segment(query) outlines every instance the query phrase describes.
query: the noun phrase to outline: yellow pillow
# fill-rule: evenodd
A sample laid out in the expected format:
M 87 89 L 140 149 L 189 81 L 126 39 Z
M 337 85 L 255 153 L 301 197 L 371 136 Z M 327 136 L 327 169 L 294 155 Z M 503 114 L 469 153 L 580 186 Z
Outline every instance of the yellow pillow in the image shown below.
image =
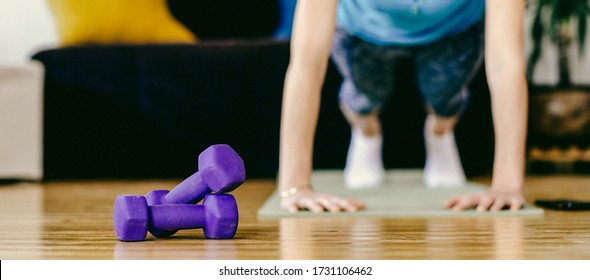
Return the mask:
M 60 37 L 61 44 L 64 46 L 80 44 L 107 44 L 111 43 L 134 44 L 157 43 L 192 43 L 196 41 L 196 37 L 186 28 L 172 16 L 168 9 L 167 0 L 48 0 L 55 16 Z

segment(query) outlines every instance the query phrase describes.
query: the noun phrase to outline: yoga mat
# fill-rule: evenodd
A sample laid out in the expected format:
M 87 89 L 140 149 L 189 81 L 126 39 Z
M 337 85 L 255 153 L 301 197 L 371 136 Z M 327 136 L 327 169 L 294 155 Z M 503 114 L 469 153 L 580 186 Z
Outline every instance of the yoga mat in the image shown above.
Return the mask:
M 365 203 L 365 209 L 357 212 L 319 213 L 314 213 L 310 211 L 301 211 L 294 213 L 281 209 L 279 196 L 276 190 L 266 201 L 258 211 L 258 218 L 307 217 L 402 217 L 419 218 L 442 217 L 469 217 L 492 216 L 540 216 L 544 214 L 543 210 L 527 204 L 523 209 L 514 212 L 506 210 L 497 212 L 478 212 L 472 209 L 459 212 L 444 208 L 443 203 L 451 197 L 463 194 L 475 193 L 490 189 L 483 185 L 471 182 L 464 186 L 451 188 L 427 189 L 422 182 L 422 170 L 396 170 L 388 171 L 382 185 L 377 188 L 358 190 L 347 189 L 344 185 L 342 170 L 330 171 L 315 171 L 312 176 L 312 186 L 319 192 L 325 192 L 340 196 L 358 199 Z

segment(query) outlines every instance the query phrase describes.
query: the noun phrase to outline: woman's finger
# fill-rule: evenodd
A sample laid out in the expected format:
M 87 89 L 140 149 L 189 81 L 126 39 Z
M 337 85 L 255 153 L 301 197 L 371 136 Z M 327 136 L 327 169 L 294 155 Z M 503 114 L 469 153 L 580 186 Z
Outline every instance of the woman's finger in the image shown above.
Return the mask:
M 507 204 L 507 203 L 506 199 L 500 196 L 499 196 L 495 198 L 495 200 L 490 208 L 490 211 L 499 211 L 503 209 Z
M 466 209 L 476 205 L 476 203 L 474 197 L 471 195 L 466 195 L 468 196 L 464 196 L 454 205 L 453 210 L 456 211 L 462 211 Z
M 490 207 L 494 201 L 489 195 L 485 194 L 484 194 L 480 196 L 479 201 L 477 204 L 477 206 L 476 210 L 480 212 L 487 211 Z

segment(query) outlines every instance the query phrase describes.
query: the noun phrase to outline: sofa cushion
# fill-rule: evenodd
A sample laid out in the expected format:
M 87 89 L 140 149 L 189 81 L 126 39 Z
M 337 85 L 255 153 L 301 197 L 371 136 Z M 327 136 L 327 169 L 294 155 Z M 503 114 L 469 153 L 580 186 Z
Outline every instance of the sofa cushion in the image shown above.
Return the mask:
M 85 1 L 75 0 L 49 0 L 55 18 L 60 36 L 60 43 L 64 46 L 83 44 L 129 43 L 133 44 L 148 43 L 191 43 L 196 40 L 193 34 L 175 19 L 170 13 L 167 6 L 167 0 L 89 0 Z

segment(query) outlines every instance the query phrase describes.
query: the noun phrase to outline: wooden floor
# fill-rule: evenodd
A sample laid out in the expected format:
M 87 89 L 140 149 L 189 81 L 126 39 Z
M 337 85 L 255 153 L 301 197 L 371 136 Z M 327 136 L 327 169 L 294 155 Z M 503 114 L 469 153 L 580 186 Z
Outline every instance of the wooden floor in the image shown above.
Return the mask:
M 235 192 L 240 209 L 240 225 L 234 240 L 205 240 L 200 229 L 181 232 L 168 239 L 156 239 L 148 235 L 147 241 L 128 243 L 117 241 L 113 232 L 112 207 L 116 194 L 143 194 L 153 189 L 170 189 L 180 180 L 162 181 L 90 181 L 5 184 L 0 186 L 0 259 L 251 259 L 497 259 L 590 259 L 590 212 L 569 212 L 547 211 L 543 218 L 520 218 L 516 217 L 488 218 L 375 219 L 359 218 L 310 218 L 271 220 L 257 220 L 256 211 L 273 190 L 274 180 L 250 180 Z M 590 177 L 568 176 L 528 177 L 526 199 L 531 202 L 538 198 L 570 198 L 590 200 Z M 486 178 L 477 181 L 486 183 Z

